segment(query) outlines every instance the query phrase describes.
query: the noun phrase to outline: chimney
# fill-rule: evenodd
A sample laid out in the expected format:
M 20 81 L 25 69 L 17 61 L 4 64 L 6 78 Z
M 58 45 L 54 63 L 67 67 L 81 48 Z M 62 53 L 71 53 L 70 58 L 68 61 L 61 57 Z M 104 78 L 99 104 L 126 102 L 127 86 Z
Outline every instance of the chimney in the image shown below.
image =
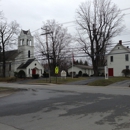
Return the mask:
M 119 40 L 119 44 L 122 45 L 122 40 Z

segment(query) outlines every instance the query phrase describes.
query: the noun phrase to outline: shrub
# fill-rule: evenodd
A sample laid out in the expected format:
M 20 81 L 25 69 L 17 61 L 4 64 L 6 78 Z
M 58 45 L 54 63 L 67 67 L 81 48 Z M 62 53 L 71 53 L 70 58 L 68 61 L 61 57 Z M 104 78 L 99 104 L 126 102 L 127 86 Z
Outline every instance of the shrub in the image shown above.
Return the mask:
M 78 76 L 82 76 L 82 71 L 79 71 L 78 74 Z
M 105 75 L 106 74 L 102 73 L 98 76 L 103 76 L 104 78 Z
M 78 73 L 77 75 L 74 75 L 73 78 L 78 78 L 79 77 Z
M 81 76 L 85 77 L 89 77 L 90 76 L 86 73 L 85 73 Z
M 39 78 L 39 74 L 32 74 L 32 77 L 35 79 Z
M 124 75 L 126 77 L 130 75 L 130 70 L 128 69 L 123 69 L 122 72 Z
M 18 72 L 14 72 L 14 77 L 18 78 L 16 77 L 18 77 Z
M 48 78 L 49 76 L 49 74 L 47 73 L 43 73 L 43 77 L 45 78 Z
M 21 78 L 25 78 L 26 76 L 25 72 L 22 70 L 21 69 L 18 73 L 18 77 Z

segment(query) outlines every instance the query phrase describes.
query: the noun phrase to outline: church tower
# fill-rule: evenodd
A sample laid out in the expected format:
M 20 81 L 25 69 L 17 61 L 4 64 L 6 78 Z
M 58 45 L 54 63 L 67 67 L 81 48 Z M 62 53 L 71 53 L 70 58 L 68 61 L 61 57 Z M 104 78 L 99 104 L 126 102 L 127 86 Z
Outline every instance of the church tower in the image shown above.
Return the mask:
M 18 38 L 18 52 L 22 53 L 21 54 L 20 61 L 23 63 L 25 63 L 27 60 L 35 58 L 34 57 L 34 41 L 33 37 L 30 32 L 30 30 L 24 31 L 26 30 L 21 30 L 20 36 Z

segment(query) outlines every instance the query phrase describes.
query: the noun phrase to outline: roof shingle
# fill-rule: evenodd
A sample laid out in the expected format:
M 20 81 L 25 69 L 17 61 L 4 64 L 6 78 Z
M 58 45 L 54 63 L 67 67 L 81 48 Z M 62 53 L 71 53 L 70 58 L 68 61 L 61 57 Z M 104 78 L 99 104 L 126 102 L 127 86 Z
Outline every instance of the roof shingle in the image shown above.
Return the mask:
M 24 69 L 30 65 L 35 59 L 29 59 L 24 65 L 23 63 L 16 69 Z

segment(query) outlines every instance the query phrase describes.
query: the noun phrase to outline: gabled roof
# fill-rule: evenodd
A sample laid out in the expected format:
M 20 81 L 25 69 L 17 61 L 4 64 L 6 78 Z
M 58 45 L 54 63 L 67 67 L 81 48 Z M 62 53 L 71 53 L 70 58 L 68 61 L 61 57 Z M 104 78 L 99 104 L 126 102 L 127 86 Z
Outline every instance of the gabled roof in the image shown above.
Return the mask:
M 23 30 L 22 29 L 23 33 L 27 35 L 28 31 L 27 29 L 27 31 Z
M 20 35 L 24 35 L 22 34 L 27 35 L 31 35 L 31 34 L 30 30 L 21 30 L 21 31 Z
M 24 69 L 30 65 L 35 59 L 29 59 L 28 62 L 27 60 L 25 64 L 22 63 L 17 69 Z
M 79 68 L 84 69 L 93 69 L 93 67 L 92 66 L 80 65 L 75 65 L 73 66 Z M 72 66 L 68 67 L 71 68 Z
M 14 59 L 21 53 L 17 51 L 19 50 L 13 50 L 9 51 L 6 51 L 5 54 L 5 60 L 8 61 L 14 60 Z
M 31 34 L 30 30 L 26 30 L 25 32 L 25 30 L 21 30 L 22 33 L 23 31 L 23 34 L 27 35 L 31 35 Z
M 116 50 L 114 49 L 118 46 L 122 46 L 121 47 L 128 52 L 130 52 L 130 49 L 126 47 L 119 43 L 117 43 L 117 45 L 106 55 L 110 55 L 113 50 Z

